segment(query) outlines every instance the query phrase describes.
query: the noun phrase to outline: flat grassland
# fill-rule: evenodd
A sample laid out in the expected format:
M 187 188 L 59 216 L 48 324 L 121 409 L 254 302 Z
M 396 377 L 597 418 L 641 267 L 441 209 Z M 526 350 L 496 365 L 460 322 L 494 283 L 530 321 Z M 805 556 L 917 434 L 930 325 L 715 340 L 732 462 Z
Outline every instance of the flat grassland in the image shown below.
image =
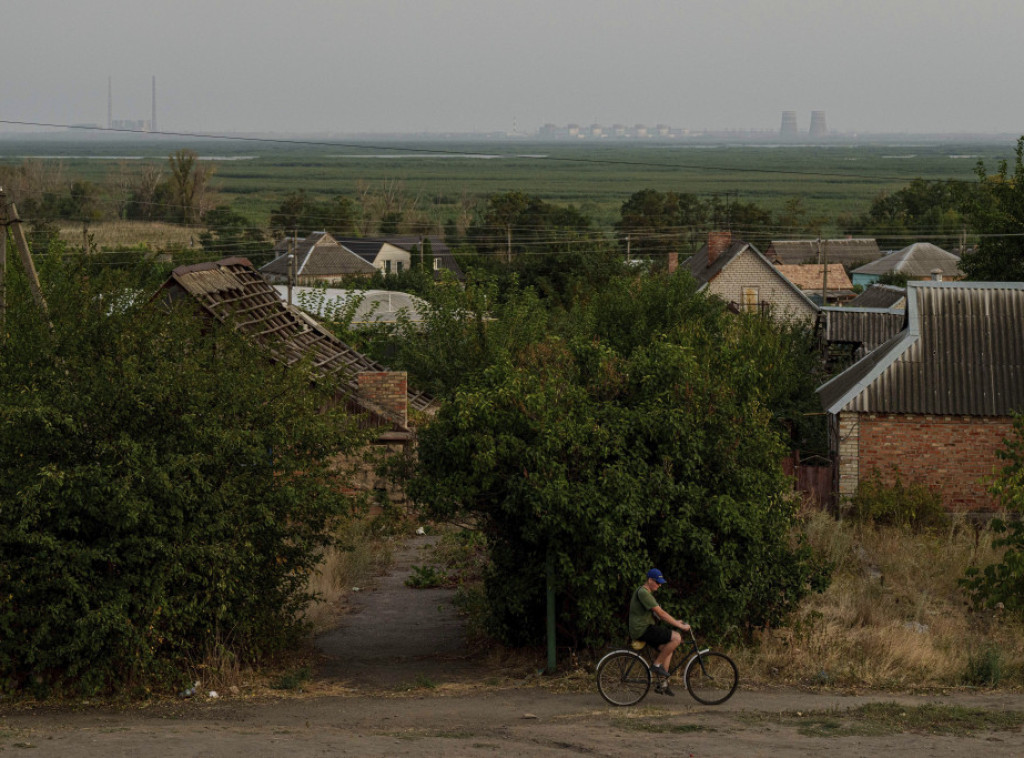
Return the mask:
M 897 190 L 916 178 L 972 180 L 979 159 L 993 172 L 999 161 L 1013 156 L 1011 142 L 842 142 L 801 145 L 682 143 L 545 143 L 533 140 L 472 142 L 446 141 L 404 142 L 382 139 L 374 143 L 302 139 L 207 139 L 161 135 L 113 137 L 98 135 L 94 137 L 0 138 L 0 164 L 18 164 L 29 158 L 58 162 L 68 176 L 111 186 L 117 175 L 130 175 L 147 162 L 165 166 L 168 155 L 181 148 L 191 149 L 216 166 L 213 184 L 223 201 L 262 225 L 287 193 L 302 189 L 316 197 L 343 195 L 357 197 L 362 189 L 379 189 L 386 183 L 419 200 L 419 205 L 441 219 L 468 200 L 492 193 L 520 190 L 556 204 L 574 204 L 605 228 L 617 220 L 620 206 L 631 194 L 645 188 L 726 197 L 733 201 L 754 202 L 776 212 L 791 198 L 800 197 L 807 215 L 829 217 L 863 212 L 880 192 Z

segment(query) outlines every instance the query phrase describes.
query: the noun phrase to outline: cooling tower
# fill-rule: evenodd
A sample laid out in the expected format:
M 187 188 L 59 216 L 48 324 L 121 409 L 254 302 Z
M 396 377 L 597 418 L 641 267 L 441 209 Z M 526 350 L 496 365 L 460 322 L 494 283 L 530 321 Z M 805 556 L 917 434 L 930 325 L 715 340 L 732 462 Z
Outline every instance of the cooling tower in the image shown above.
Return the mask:
M 825 111 L 812 111 L 809 132 L 810 137 L 823 137 L 827 136 L 826 116 Z
M 795 111 L 783 111 L 782 116 L 780 132 L 780 137 L 785 138 L 794 138 L 798 136 L 797 115 Z

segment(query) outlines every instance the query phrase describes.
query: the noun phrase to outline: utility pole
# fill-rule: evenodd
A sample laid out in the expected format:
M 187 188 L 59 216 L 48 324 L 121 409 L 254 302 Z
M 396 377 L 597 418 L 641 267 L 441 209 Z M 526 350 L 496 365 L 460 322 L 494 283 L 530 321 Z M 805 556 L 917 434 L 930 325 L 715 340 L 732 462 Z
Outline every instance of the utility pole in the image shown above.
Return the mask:
M 420 265 L 421 271 L 425 270 L 424 253 L 424 244 L 422 236 L 419 242 L 419 251 Z
M 507 263 L 511 264 L 512 259 L 511 236 L 511 226 L 510 224 L 506 226 L 507 236 Z
M 4 340 L 5 330 L 6 302 L 6 289 L 7 245 L 8 227 L 6 213 L 6 205 L 3 199 L 3 191 L 0 187 L 0 228 L 3 228 L 0 232 L 0 342 Z
M 627 233 L 626 240 L 626 262 L 628 263 L 630 259 L 631 253 L 631 236 Z
M 34 298 L 38 306 L 44 315 L 49 315 L 45 299 L 42 292 L 38 277 L 16 208 L 13 202 L 8 203 L 5 192 L 0 187 L 0 206 L 3 210 L 4 215 L 5 235 L 6 240 L 6 228 L 10 227 L 15 244 L 19 251 L 22 264 Z
M 287 261 L 287 299 L 288 305 L 292 305 L 292 288 L 294 283 L 295 273 L 295 262 L 294 245 L 297 234 L 297 229 L 289 242 L 289 251 Z
M 822 243 L 819 232 L 818 242 L 819 256 L 823 262 L 823 273 L 822 296 L 822 306 L 824 307 L 828 305 L 827 296 L 828 267 L 827 246 L 827 240 L 824 247 L 824 252 L 822 255 Z

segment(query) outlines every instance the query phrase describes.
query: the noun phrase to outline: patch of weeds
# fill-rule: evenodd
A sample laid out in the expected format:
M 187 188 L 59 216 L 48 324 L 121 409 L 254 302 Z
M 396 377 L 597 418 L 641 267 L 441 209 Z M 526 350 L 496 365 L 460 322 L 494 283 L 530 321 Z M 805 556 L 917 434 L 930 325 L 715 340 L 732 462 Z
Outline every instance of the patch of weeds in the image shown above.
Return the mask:
M 444 587 L 450 585 L 450 580 L 446 572 L 435 567 L 429 566 L 417 566 L 415 564 L 412 568 L 412 573 L 405 581 L 405 585 L 414 589 L 427 589 L 431 588 Z
M 296 690 L 301 691 L 304 684 L 311 679 L 311 670 L 309 666 L 304 667 L 288 672 L 273 680 L 270 684 L 271 688 L 277 690 Z
M 868 704 L 847 710 L 833 709 L 807 712 L 791 711 L 775 715 L 764 715 L 760 720 L 796 727 L 800 735 L 818 737 L 874 736 L 910 733 L 956 736 L 966 736 L 981 730 L 1003 731 L 1020 729 L 1024 722 L 1024 713 L 1013 711 L 996 711 L 958 706 L 936 705 L 904 706 L 894 702 Z
M 714 732 L 716 729 L 698 724 L 683 724 L 673 723 L 663 720 L 637 719 L 615 719 L 613 722 L 616 727 L 626 730 L 661 734 L 665 733 L 676 734 L 681 734 L 699 732 Z
M 438 686 L 438 682 L 424 674 L 418 674 L 411 684 L 407 684 L 400 687 L 401 690 L 426 689 L 436 689 Z
M 976 654 L 972 653 L 969 657 L 965 674 L 965 680 L 967 684 L 989 687 L 996 687 L 1004 676 L 1004 665 L 1002 652 L 997 645 L 988 645 Z
M 437 738 L 454 739 L 468 739 L 477 736 L 472 732 L 460 730 L 440 730 L 430 733 L 430 736 Z

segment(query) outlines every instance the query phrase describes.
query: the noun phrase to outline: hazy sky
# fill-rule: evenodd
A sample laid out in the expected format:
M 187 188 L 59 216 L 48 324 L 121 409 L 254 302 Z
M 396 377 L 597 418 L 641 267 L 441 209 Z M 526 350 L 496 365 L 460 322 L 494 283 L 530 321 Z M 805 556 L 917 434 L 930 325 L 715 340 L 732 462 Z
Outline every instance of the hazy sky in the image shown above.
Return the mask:
M 107 124 L 107 77 L 113 77 L 114 119 L 149 119 L 151 76 L 157 77 L 158 127 L 178 131 L 382 132 L 511 130 L 514 118 L 522 131 L 533 131 L 543 123 L 666 124 L 676 127 L 778 129 L 782 110 L 796 110 L 801 130 L 807 130 L 811 109 L 826 110 L 829 128 L 844 132 L 1024 132 L 1024 100 L 1018 89 L 1024 67 L 1024 3 L 1014 0 L 673 0 L 166 0 L 1 0 L 3 30 L 0 39 L 0 120 Z

